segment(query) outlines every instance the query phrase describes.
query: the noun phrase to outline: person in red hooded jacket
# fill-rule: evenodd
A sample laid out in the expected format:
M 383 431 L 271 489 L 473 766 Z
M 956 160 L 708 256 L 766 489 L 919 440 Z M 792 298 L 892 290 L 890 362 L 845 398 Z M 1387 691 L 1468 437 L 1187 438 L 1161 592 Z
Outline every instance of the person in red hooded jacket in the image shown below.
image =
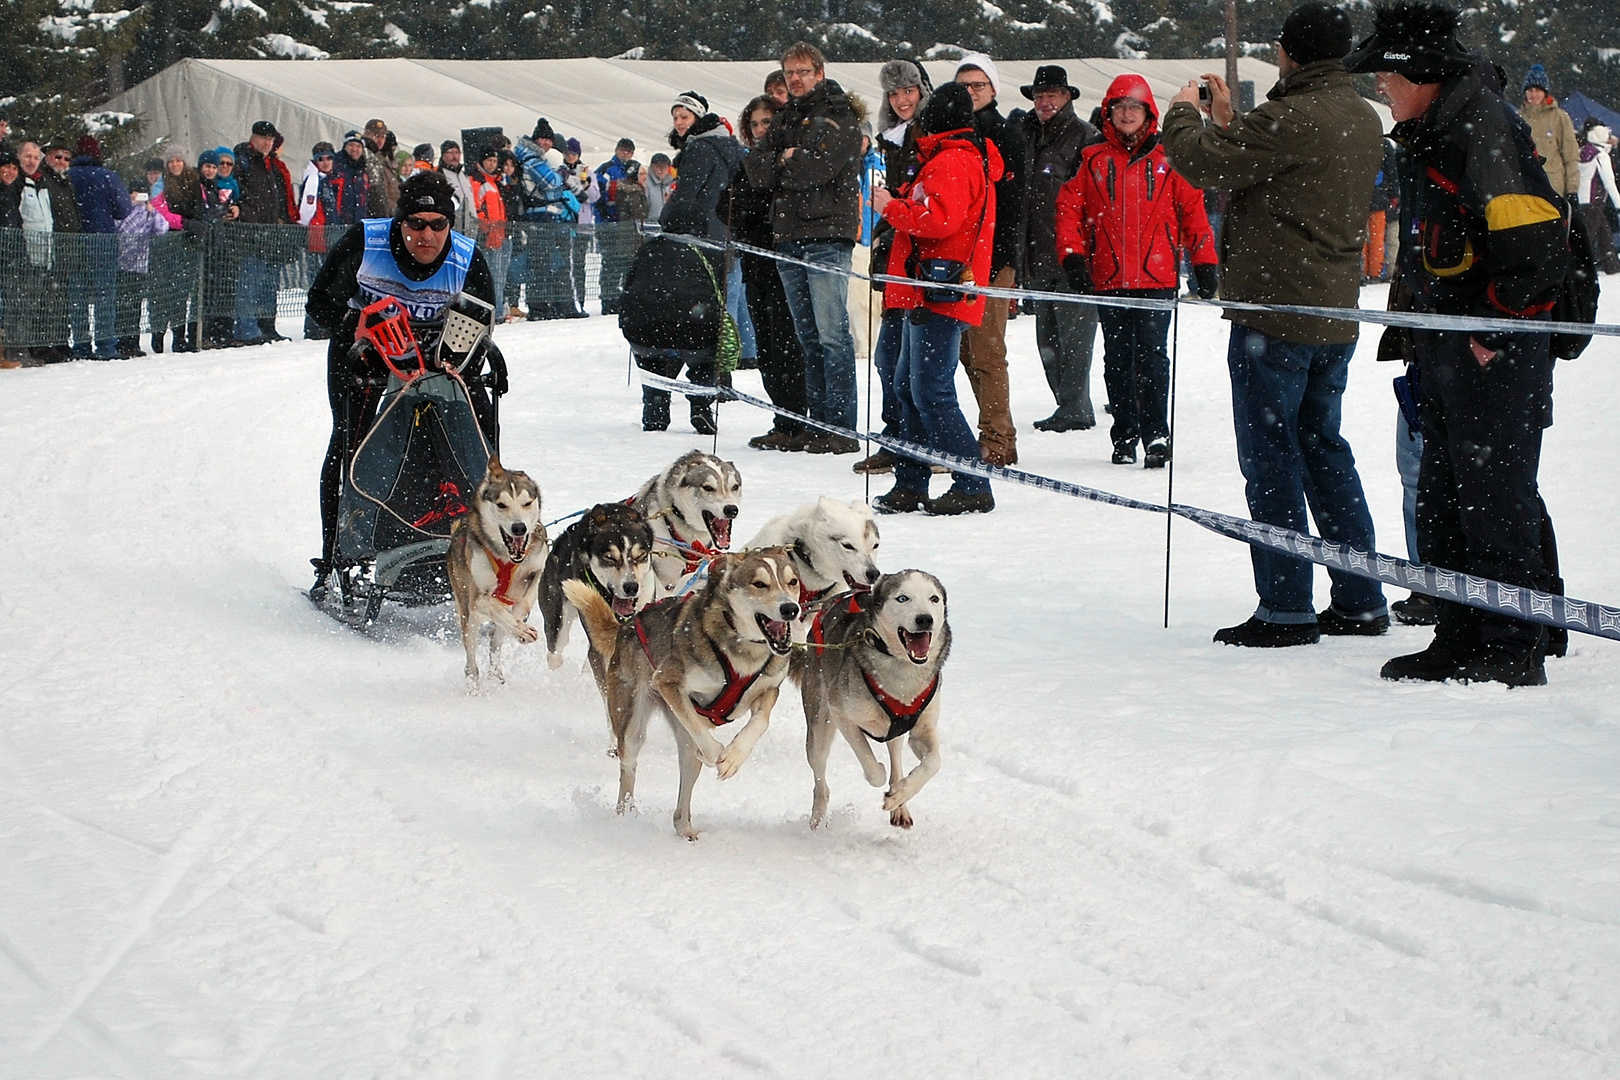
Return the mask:
M 1056 230 L 1057 255 L 1076 293 L 1171 299 L 1176 294 L 1181 251 L 1189 253 L 1200 297 L 1213 298 L 1217 290 L 1217 256 L 1201 192 L 1172 170 L 1158 139 L 1158 112 L 1148 83 L 1139 74 L 1125 73 L 1113 80 L 1102 102 L 1102 141 L 1084 149 L 1079 169 L 1058 195 Z M 1168 421 L 1169 361 L 1166 346 L 1172 312 L 1099 305 L 1105 350 L 1105 380 L 1112 411 L 1113 463 L 1134 464 L 1138 439 L 1145 447 L 1144 466 L 1162 468 L 1171 455 Z
M 950 279 L 966 284 L 989 282 L 996 215 L 994 183 L 1004 174 L 997 146 L 974 133 L 972 98 L 965 87 L 951 82 L 936 90 L 917 118 L 919 171 L 897 198 L 881 187 L 873 191 L 873 206 L 896 231 L 886 273 L 898 276 L 934 280 L 929 268 L 958 266 L 962 272 Z M 954 381 L 963 330 L 983 322 L 988 301 L 984 295 L 946 292 L 890 282 L 883 291 L 885 311 L 907 311 L 894 385 L 901 408 L 900 439 L 972 460 L 980 459 L 978 439 L 961 412 Z M 989 512 L 995 505 L 987 478 L 954 472 L 952 487 L 938 499 L 928 499 L 931 465 L 900 454 L 895 466 L 895 488 L 873 500 L 873 508 L 882 513 L 926 512 L 947 515 Z

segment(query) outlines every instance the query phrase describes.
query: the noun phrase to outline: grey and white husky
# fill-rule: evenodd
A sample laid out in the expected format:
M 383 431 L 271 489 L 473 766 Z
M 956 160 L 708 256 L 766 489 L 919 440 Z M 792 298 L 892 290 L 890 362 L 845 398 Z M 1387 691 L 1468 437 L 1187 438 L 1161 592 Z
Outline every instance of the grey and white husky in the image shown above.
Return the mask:
M 853 595 L 847 604 L 835 603 L 817 619 L 810 631 L 802 679 L 802 695 L 807 724 L 807 756 L 815 778 L 810 824 L 813 829 L 826 821 L 829 793 L 825 773 L 835 728 L 851 746 L 871 786 L 888 785 L 882 805 L 893 825 L 909 829 L 914 822 L 906 804 L 940 768 L 938 737 L 940 673 L 951 646 L 945 589 L 935 576 L 914 569 L 880 577 L 870 593 Z M 890 762 L 887 774 L 869 743 L 887 743 Z M 919 763 L 908 773 L 903 773 L 903 746 L 909 744 Z
M 497 455 L 491 455 L 484 478 L 474 492 L 470 512 L 455 523 L 447 556 L 447 574 L 456 605 L 466 658 L 465 673 L 473 689 L 481 680 L 476 653 L 483 625 L 493 624 L 490 642 L 490 670 L 497 680 L 504 680 L 499 654 L 507 635 L 525 644 L 537 641 L 538 633 L 526 620 L 535 603 L 548 546 L 546 532 L 541 523 L 541 491 L 525 472 L 505 470 Z
M 736 465 L 700 451 L 690 451 L 648 480 L 628 502 L 641 512 L 653 530 L 655 549 L 653 564 L 660 598 L 673 595 L 708 554 L 730 549 L 732 523 L 739 511 L 742 480 Z

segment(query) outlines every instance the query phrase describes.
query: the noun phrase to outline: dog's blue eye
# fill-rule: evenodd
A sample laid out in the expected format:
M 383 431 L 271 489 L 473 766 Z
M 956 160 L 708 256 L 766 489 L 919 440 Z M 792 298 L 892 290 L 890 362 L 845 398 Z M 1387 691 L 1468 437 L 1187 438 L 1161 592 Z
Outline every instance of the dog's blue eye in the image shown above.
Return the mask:
M 896 603 L 908 603 L 910 599 L 909 596 L 903 594 L 896 597 Z

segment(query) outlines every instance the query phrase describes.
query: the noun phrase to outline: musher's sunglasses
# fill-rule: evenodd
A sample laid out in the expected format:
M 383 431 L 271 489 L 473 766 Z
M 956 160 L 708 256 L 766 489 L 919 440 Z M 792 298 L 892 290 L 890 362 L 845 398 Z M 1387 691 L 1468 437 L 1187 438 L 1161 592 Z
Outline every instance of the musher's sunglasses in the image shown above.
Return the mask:
M 442 232 L 449 228 L 450 223 L 447 218 L 440 216 L 433 219 L 427 219 L 417 216 L 404 218 L 403 223 L 405 227 L 418 232 L 429 230 L 436 232 Z

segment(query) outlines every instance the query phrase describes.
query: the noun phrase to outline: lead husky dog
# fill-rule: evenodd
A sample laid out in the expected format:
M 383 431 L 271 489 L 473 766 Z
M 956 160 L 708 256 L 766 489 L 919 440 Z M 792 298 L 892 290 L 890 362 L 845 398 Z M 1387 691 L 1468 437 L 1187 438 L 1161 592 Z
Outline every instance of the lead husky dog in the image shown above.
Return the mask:
M 577 611 L 561 589 L 565 580 L 581 580 L 595 589 L 620 621 L 630 618 L 656 595 L 656 581 L 651 567 L 653 542 L 651 529 L 638 509 L 622 503 L 602 503 L 590 509 L 559 536 L 552 546 L 540 581 L 539 604 L 544 621 L 549 667 L 560 668 Z M 588 657 L 600 689 L 604 673 L 600 655 L 592 646 Z
M 939 769 L 938 732 L 940 672 L 951 646 L 944 587 L 934 576 L 915 569 L 881 577 L 869 595 L 854 594 L 847 604 L 836 603 L 812 626 L 801 683 L 807 725 L 807 756 L 815 777 L 810 826 L 815 829 L 826 820 L 829 794 L 825 773 L 835 726 L 852 747 L 871 786 L 889 785 L 881 808 L 890 812 L 891 824 L 908 829 L 914 823 L 906 804 Z M 888 744 L 890 764 L 887 776 L 868 740 Z M 919 762 L 903 776 L 903 735 Z
M 880 543 L 878 529 L 869 506 L 859 500 L 846 505 L 823 495 L 815 504 L 807 504 L 792 513 L 771 519 L 746 547 L 750 550 L 770 546 L 782 546 L 788 551 L 799 574 L 804 619 L 814 614 L 810 607 L 844 590 L 867 592 L 881 575 L 873 560 Z
M 465 673 L 472 689 L 481 681 L 476 653 L 483 625 L 493 624 L 490 642 L 490 670 L 497 680 L 504 681 L 499 652 L 508 634 L 522 643 L 535 642 L 539 633 L 525 621 L 535 602 L 547 549 L 547 536 L 540 522 L 542 496 L 537 485 L 525 472 L 504 470 L 497 455 L 491 455 L 485 476 L 474 493 L 469 513 L 455 522 L 447 556 L 447 574 L 456 605 L 466 657 Z
M 566 581 L 562 588 L 580 612 L 593 644 L 606 662 L 605 700 L 621 769 L 617 811 L 623 813 L 633 802 L 638 757 L 653 710 L 661 710 L 675 731 L 680 763 L 680 787 L 673 825 L 680 836 L 696 840 L 689 807 L 694 784 L 704 764 L 714 766 L 722 780 L 734 775 L 768 727 L 796 635 L 802 642 L 805 624 L 799 620 L 798 576 L 784 549 L 777 548 L 715 558 L 702 589 L 679 599 L 650 605 L 623 625 L 597 592 L 581 581 Z M 727 746 L 714 737 L 713 730 L 748 712 L 749 720 Z
M 672 596 L 681 584 L 696 571 L 705 555 L 725 551 L 730 548 L 732 520 L 737 516 L 742 480 L 735 466 L 712 455 L 692 450 L 647 481 L 628 502 L 639 509 L 653 529 L 655 546 L 653 569 L 658 581 L 658 598 Z

